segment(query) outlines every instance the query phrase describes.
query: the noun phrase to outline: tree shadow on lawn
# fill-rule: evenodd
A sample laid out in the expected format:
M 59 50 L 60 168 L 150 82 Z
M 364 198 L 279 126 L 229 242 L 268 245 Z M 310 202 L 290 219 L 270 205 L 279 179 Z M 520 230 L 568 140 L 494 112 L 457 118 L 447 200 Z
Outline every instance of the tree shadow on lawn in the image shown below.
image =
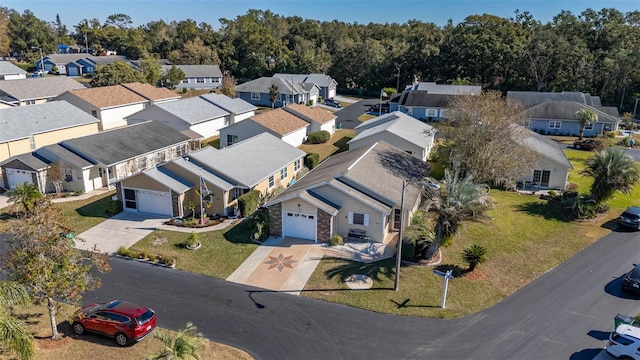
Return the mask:
M 86 217 L 94 217 L 111 218 L 111 215 L 106 212 L 107 207 L 111 200 L 111 196 L 107 196 L 86 205 L 80 207 L 75 210 L 80 215 Z
M 572 220 L 564 214 L 563 209 L 561 209 L 559 205 L 553 203 L 547 202 L 540 202 L 532 201 L 524 204 L 516 205 L 515 207 L 517 211 L 525 212 L 531 215 L 537 215 L 542 217 L 547 220 L 559 220 L 565 222 L 571 222 Z
M 385 279 L 392 279 L 395 275 L 395 265 L 393 259 L 385 259 L 387 260 L 369 263 L 363 263 L 352 261 L 338 265 L 325 271 L 326 276 L 331 279 L 333 279 L 337 277 L 344 281 L 352 275 L 357 274 L 365 275 L 376 281 L 381 281 Z M 386 289 L 388 288 L 374 287 L 370 289 Z M 326 261 L 332 261 L 330 258 Z M 345 260 L 336 260 L 336 262 Z
M 335 154 L 343 152 L 349 149 L 348 141 L 349 141 L 354 138 L 349 136 L 345 136 L 331 144 L 339 148 L 332 154 Z
M 253 222 L 250 218 L 245 218 L 238 224 L 232 227 L 227 231 L 223 234 L 224 238 L 228 241 L 235 244 L 257 244 L 251 240 L 251 236 L 254 230 L 253 226 Z
M 440 305 L 411 305 L 407 304 L 412 300 L 409 298 L 407 299 L 406 299 L 402 302 L 398 302 L 394 300 L 390 299 L 390 301 L 396 305 L 397 309 L 410 308 L 439 308 L 442 306 Z

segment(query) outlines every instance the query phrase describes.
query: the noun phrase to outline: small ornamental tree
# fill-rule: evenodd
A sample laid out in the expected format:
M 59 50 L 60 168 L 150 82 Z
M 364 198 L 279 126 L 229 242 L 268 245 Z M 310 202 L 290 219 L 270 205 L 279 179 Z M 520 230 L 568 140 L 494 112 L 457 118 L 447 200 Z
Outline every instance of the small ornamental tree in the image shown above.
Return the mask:
M 274 108 L 275 104 L 276 101 L 280 98 L 280 94 L 278 86 L 275 83 L 271 85 L 269 89 L 269 97 L 270 101 L 272 104 L 272 108 Z
M 482 263 L 486 262 L 487 258 L 486 254 L 488 250 L 482 246 L 474 244 L 468 247 L 463 251 L 462 256 L 462 260 L 469 265 L 468 271 L 473 272 L 478 264 L 482 264 Z
M 224 75 L 222 79 L 221 90 L 222 94 L 223 94 L 229 97 L 234 98 L 236 94 L 235 85 L 236 85 L 236 81 L 234 77 L 230 75 Z
M 68 228 L 65 224 L 61 211 L 47 199 L 37 201 L 31 216 L 15 224 L 12 229 L 12 236 L 8 242 L 9 248 L 2 264 L 8 275 L 9 279 L 22 284 L 36 301 L 46 301 L 49 312 L 52 340 L 57 340 L 61 337 L 58 332 L 56 316 L 57 310 L 56 301 L 79 304 L 85 291 L 93 289 L 100 285 L 100 281 L 91 271 L 94 265 L 101 272 L 108 271 L 107 255 L 99 253 L 94 247 L 93 251 L 83 252 L 74 248 L 74 241 L 60 235 Z
M 37 186 L 31 183 L 25 182 L 21 184 L 16 184 L 13 189 L 8 192 L 9 199 L 8 199 L 10 203 L 18 205 L 22 205 L 24 211 L 27 216 L 32 213 L 34 208 L 37 201 L 43 197 L 42 193 L 38 190 Z
M 47 175 L 49 179 L 53 185 L 55 189 L 56 194 L 60 194 L 63 190 L 63 186 L 66 176 L 66 172 L 69 167 L 67 163 L 61 162 L 51 163 L 47 171 Z

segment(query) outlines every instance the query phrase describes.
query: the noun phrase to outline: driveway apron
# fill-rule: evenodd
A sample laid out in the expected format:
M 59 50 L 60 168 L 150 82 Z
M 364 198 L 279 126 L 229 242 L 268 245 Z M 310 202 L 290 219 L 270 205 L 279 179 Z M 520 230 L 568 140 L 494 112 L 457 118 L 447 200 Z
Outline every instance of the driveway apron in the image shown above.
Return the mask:
M 161 225 L 168 218 L 155 215 L 124 211 L 110 218 L 80 234 L 76 236 L 75 247 L 82 250 L 90 250 L 96 247 L 98 251 L 112 254 L 116 253 L 120 246 L 129 247 L 148 235 Z

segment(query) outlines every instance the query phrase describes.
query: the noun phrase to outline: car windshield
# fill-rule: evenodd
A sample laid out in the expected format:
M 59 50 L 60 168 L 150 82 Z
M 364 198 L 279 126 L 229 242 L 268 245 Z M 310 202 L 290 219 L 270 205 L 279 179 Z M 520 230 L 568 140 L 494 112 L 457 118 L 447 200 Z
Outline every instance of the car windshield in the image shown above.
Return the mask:
M 622 217 L 628 218 L 636 220 L 636 219 L 640 218 L 640 215 L 638 215 L 628 212 L 624 212 L 622 215 Z
M 136 322 L 140 325 L 144 324 L 150 320 L 153 317 L 154 313 L 152 310 L 148 309 L 146 312 L 136 318 Z
M 629 276 L 630 278 L 635 279 L 640 279 L 640 266 L 636 266 L 631 272 Z

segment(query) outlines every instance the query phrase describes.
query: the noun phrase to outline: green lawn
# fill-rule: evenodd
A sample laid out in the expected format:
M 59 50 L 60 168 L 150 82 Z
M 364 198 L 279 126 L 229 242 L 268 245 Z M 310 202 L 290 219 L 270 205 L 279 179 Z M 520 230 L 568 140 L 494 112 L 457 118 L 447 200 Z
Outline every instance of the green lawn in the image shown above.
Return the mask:
M 347 142 L 355 136 L 355 131 L 351 129 L 341 129 L 336 131 L 329 141 L 323 144 L 304 144 L 298 147 L 307 153 L 318 153 L 320 162 L 334 154 L 348 150 L 348 146 Z

